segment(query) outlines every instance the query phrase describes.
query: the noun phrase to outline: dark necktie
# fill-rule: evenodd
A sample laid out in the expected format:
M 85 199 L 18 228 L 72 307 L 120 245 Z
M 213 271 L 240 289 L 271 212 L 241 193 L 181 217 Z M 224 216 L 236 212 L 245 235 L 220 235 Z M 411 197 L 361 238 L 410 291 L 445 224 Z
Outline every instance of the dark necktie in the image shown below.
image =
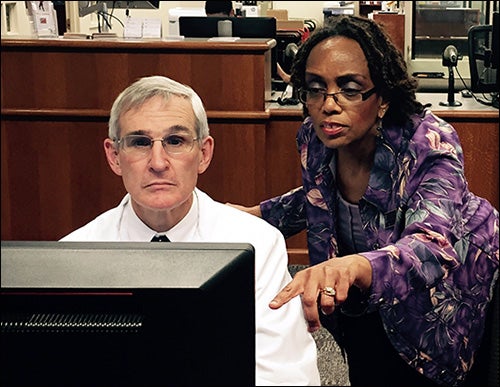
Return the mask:
M 166 235 L 155 235 L 152 239 L 151 241 L 154 242 L 170 242 L 170 241 Z

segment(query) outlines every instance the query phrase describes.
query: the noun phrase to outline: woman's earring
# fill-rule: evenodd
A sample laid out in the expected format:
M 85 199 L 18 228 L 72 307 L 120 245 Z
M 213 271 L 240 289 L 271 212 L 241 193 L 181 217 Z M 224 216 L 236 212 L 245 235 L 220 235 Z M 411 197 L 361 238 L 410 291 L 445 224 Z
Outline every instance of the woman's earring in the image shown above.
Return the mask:
M 376 137 L 381 138 L 383 138 L 383 132 L 382 134 L 383 129 L 382 125 L 382 118 L 379 118 L 378 123 L 377 121 L 376 133 Z

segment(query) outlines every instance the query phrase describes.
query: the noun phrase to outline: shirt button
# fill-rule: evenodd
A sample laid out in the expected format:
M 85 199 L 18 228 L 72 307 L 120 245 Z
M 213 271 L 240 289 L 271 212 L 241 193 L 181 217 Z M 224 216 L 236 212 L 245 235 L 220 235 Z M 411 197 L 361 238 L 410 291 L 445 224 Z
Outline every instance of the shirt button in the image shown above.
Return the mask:
M 376 250 L 380 248 L 380 244 L 377 242 L 375 242 L 372 247 L 375 251 Z

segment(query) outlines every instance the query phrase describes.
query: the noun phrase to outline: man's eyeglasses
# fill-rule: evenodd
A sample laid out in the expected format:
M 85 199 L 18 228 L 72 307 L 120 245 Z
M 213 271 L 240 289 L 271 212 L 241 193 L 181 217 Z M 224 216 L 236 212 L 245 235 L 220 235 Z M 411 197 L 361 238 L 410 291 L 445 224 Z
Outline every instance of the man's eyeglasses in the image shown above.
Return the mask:
M 144 135 L 127 135 L 119 139 L 114 140 L 125 153 L 138 157 L 147 157 L 151 152 L 154 142 L 160 141 L 166 153 L 172 155 L 188 153 L 193 149 L 194 143 L 198 139 L 188 135 L 180 134 L 171 134 L 161 138 L 154 138 Z
M 323 104 L 326 100 L 327 97 L 332 97 L 338 105 L 345 107 L 346 106 L 351 106 L 362 102 L 368 99 L 373 94 L 377 91 L 375 87 L 365 92 L 353 89 L 346 89 L 333 93 L 327 93 L 327 90 L 323 88 L 305 88 L 299 89 L 298 96 L 300 101 L 305 104 Z

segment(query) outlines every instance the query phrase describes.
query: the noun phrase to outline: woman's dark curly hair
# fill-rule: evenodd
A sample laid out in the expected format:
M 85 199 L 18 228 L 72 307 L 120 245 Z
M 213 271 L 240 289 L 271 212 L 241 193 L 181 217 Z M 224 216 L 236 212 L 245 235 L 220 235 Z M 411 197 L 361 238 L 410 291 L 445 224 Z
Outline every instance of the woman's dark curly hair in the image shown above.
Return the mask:
M 326 39 L 335 36 L 342 36 L 356 40 L 361 47 L 366 57 L 371 78 L 377 90 L 377 94 L 383 97 L 385 101 L 389 102 L 389 107 L 383 119 L 384 124 L 391 125 L 404 125 L 412 114 L 421 113 L 424 107 L 416 98 L 417 80 L 409 76 L 404 58 L 400 52 L 393 44 L 383 28 L 373 20 L 362 17 L 347 15 L 335 15 L 328 18 L 323 26 L 312 33 L 307 40 L 303 42 L 296 54 L 291 70 L 291 83 L 297 89 L 307 87 L 305 79 L 306 63 L 311 51 L 317 44 Z M 304 104 L 304 114 L 308 115 L 307 109 Z

